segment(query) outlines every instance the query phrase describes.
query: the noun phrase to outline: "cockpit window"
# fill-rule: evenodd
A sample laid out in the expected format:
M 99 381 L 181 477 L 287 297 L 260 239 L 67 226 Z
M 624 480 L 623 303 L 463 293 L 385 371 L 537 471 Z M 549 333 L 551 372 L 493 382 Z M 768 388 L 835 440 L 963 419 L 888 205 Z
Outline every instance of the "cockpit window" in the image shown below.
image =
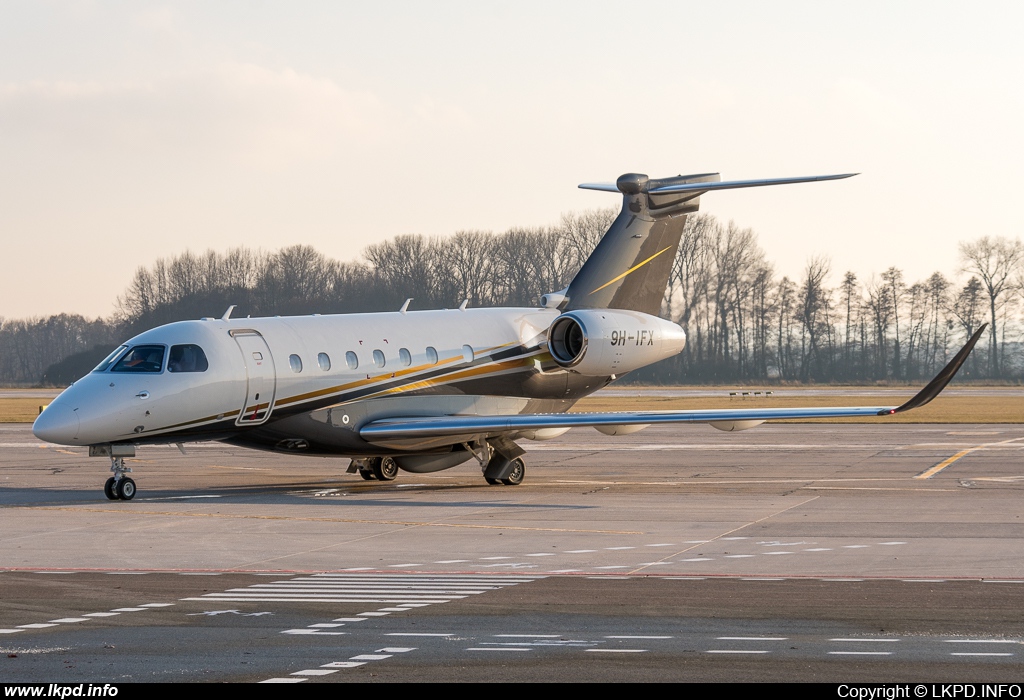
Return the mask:
M 93 372 L 101 372 L 107 370 L 114 362 L 128 347 L 124 345 L 121 345 L 112 352 L 98 365 L 94 368 Z
M 208 361 L 204 352 L 200 346 L 192 344 L 176 345 L 171 347 L 168 362 L 168 372 L 205 372 L 208 368 Z
M 112 367 L 111 372 L 157 373 L 161 371 L 165 352 L 164 346 L 158 345 L 140 345 L 132 348 Z

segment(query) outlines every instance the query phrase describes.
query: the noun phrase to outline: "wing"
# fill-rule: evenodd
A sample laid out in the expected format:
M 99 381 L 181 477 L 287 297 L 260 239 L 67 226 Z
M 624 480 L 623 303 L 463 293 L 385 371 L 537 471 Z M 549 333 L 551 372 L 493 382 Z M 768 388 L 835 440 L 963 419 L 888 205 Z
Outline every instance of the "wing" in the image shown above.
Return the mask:
M 642 426 L 667 423 L 707 423 L 724 430 L 745 429 L 767 420 L 782 419 L 864 417 L 869 416 L 886 416 L 911 410 L 927 404 L 941 392 L 961 367 L 986 328 L 984 324 L 968 341 L 945 367 L 923 388 L 909 400 L 899 406 L 846 407 L 718 409 L 700 410 L 501 415 L 450 415 L 431 417 L 395 417 L 371 422 L 360 428 L 360 435 L 370 443 L 397 449 L 434 442 L 438 444 L 472 440 L 478 437 L 534 430 L 594 426 L 613 435 L 620 426 Z

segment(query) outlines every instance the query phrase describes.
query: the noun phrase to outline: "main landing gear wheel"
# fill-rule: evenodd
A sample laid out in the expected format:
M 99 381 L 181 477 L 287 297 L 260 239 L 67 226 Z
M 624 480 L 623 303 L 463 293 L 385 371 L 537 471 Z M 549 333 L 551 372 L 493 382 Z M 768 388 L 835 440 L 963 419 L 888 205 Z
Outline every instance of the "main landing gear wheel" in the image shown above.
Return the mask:
M 125 477 L 118 482 L 115 487 L 115 491 L 118 498 L 122 500 L 129 500 L 133 499 L 136 493 L 136 484 L 131 478 Z
M 376 478 L 381 481 L 392 481 L 397 477 L 398 471 L 398 466 L 395 460 L 391 457 L 384 457 L 373 461 L 373 473 Z
M 368 470 L 360 469 L 358 472 L 363 480 L 371 481 L 376 479 L 376 477 L 372 471 Z
M 110 500 L 117 500 L 118 497 L 115 491 L 115 481 L 114 477 L 110 477 L 106 481 L 104 485 L 104 493 L 106 497 Z
M 505 485 L 518 485 L 522 482 L 525 475 L 525 462 L 520 458 L 515 458 L 512 469 L 507 478 L 500 480 Z
M 491 478 L 489 477 L 485 477 L 486 482 L 490 485 L 497 485 L 503 483 L 498 479 Z

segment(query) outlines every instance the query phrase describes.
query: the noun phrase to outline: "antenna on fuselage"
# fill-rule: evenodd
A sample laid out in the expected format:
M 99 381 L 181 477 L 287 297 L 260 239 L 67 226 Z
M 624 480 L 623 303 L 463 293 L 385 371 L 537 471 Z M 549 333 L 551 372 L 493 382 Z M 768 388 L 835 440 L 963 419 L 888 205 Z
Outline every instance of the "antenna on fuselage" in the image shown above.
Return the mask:
M 237 305 L 230 305 L 224 313 L 221 318 L 222 321 L 228 321 L 233 311 Z

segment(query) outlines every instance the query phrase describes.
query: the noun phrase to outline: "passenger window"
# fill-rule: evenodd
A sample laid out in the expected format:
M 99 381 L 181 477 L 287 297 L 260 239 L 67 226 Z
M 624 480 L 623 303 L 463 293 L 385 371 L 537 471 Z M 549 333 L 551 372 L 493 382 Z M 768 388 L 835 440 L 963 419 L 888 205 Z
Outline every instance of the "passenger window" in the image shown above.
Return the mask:
M 382 351 L 378 349 L 373 351 L 373 356 L 374 364 L 378 367 L 383 368 L 385 365 L 385 357 Z
M 469 363 L 474 360 L 474 352 L 472 347 L 468 344 L 463 346 L 463 357 L 465 362 Z
M 331 368 L 331 362 L 329 356 L 325 353 L 318 353 L 318 363 L 321 370 L 325 371 L 329 371 Z
M 346 362 L 349 369 L 354 370 L 358 368 L 359 364 L 357 355 L 351 351 L 347 351 L 346 354 Z
M 289 362 L 291 370 L 296 373 L 300 373 L 302 370 L 302 362 L 300 357 L 296 354 L 289 355 Z
M 117 362 L 111 370 L 112 372 L 157 373 L 161 371 L 165 350 L 164 346 L 154 345 L 142 345 L 134 347 Z
M 427 361 L 431 364 L 437 364 L 438 360 L 438 355 L 436 349 L 430 346 L 426 347 L 426 355 Z
M 399 356 L 401 364 L 405 366 L 410 366 L 412 361 L 411 354 L 409 350 L 405 348 L 401 348 L 399 352 Z
M 168 362 L 168 372 L 205 372 L 208 368 L 208 361 L 204 352 L 200 346 L 192 344 L 176 345 L 171 347 Z

